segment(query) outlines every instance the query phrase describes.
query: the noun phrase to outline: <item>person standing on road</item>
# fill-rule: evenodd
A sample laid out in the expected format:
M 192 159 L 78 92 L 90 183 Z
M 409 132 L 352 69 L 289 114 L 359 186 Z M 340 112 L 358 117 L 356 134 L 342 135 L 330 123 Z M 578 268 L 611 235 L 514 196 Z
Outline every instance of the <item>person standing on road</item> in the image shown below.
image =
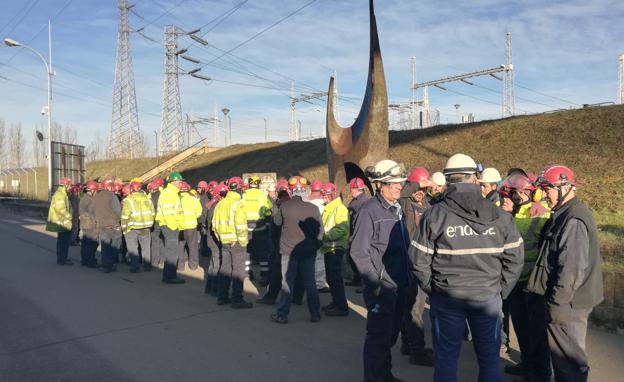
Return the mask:
M 179 192 L 184 180 L 182 174 L 178 172 L 173 172 L 167 177 L 168 184 L 161 192 L 158 201 L 156 216 L 156 220 L 158 221 L 164 241 L 164 263 L 162 277 L 162 282 L 168 284 L 184 284 L 185 280 L 177 276 L 178 250 L 178 244 L 181 224 L 184 218 Z
M 324 258 L 319 251 L 316 256 L 315 263 L 315 277 L 317 290 L 321 293 L 326 293 L 330 292 L 326 275 L 327 275 L 325 265 Z M 310 183 L 310 190 L 307 201 L 315 205 L 319 209 L 319 213 L 322 217 L 324 210 L 326 204 L 321 192 L 323 185 L 322 181 L 315 180 Z M 297 303 L 302 301 L 303 295 L 302 283 L 298 282 L 293 291 L 293 302 Z
M 151 257 L 152 265 L 156 266 L 162 263 L 162 254 L 164 251 L 164 240 L 158 220 L 155 220 L 151 230 Z M 156 215 L 158 213 L 158 203 L 161 191 L 163 190 L 164 180 L 161 178 L 157 178 L 149 183 L 147 187 L 152 204 L 155 208 Z
M 65 177 L 60 180 L 60 185 L 57 189 L 52 197 L 49 208 L 46 229 L 48 231 L 57 233 L 57 242 L 56 247 L 57 261 L 57 265 L 73 265 L 73 263 L 68 257 L 68 253 L 70 245 L 72 232 L 72 209 L 69 201 L 68 192 L 72 185 L 72 179 Z
M 539 257 L 529 278 L 528 291 L 544 296 L 547 304 L 548 320 L 548 337 L 554 373 L 556 381 L 588 381 L 589 367 L 585 348 L 588 318 L 594 307 L 603 301 L 603 280 L 597 228 L 590 209 L 583 204 L 576 196 L 576 176 L 572 170 L 562 165 L 553 165 L 545 168 L 539 176 L 536 182 L 546 195 L 546 200 L 552 211 L 551 217 L 545 224 L 541 232 L 539 246 Z
M 145 271 L 151 271 L 151 258 L 150 251 L 151 247 L 150 238 L 150 230 L 153 225 L 155 214 L 151 199 L 142 189 L 142 185 L 137 178 L 129 184 L 130 194 L 122 201 L 121 224 L 122 231 L 125 237 L 128 253 L 130 257 L 130 272 L 137 273 L 140 271 L 139 259 L 140 253 L 143 258 L 143 266 Z M 139 253 L 139 247 L 141 252 Z
M 79 217 L 81 225 L 82 236 L 81 245 L 81 265 L 91 268 L 97 268 L 97 261 L 95 256 L 99 243 L 95 216 L 93 212 L 93 199 L 98 190 L 99 186 L 96 181 L 90 181 L 85 185 L 86 193 L 80 201 L 79 208 Z
M 472 335 L 479 366 L 478 381 L 483 382 L 503 382 L 500 360 L 500 329 L 502 314 L 502 299 L 508 296 L 521 274 L 524 256 L 523 241 L 510 214 L 503 211 L 481 195 L 477 176 L 478 166 L 472 158 L 463 154 L 455 154 L 448 159 L 444 171 L 449 185 L 444 198 L 426 211 L 422 217 L 417 238 L 411 242 L 410 255 L 420 287 L 429 295 L 434 357 L 434 382 L 457 381 L 457 366 L 467 318 Z
M 188 183 L 183 182 L 180 191 L 180 198 L 183 216 L 180 227 L 181 234 L 178 246 L 178 270 L 184 270 L 188 259 L 189 269 L 194 270 L 198 268 L 199 264 L 198 220 L 202 214 L 202 207 L 194 189 L 193 191 Z
M 401 381 L 392 375 L 391 349 L 397 340 L 404 307 L 405 293 L 411 278 L 409 260 L 407 254 L 409 241 L 402 210 L 398 202 L 403 184 L 406 178 L 404 165 L 385 159 L 366 169 L 366 174 L 375 185 L 377 191 L 374 197 L 365 202 L 356 218 L 351 247 L 351 255 L 361 275 L 363 282 L 363 295 L 367 310 L 366 337 L 363 350 L 364 368 L 364 381 Z
M 322 216 L 322 220 L 324 233 L 322 246 L 320 250 L 321 254 L 324 258 L 327 279 L 330 289 L 332 300 L 330 304 L 322 308 L 326 316 L 347 316 L 349 312 L 345 292 L 344 281 L 342 275 L 342 267 L 344 255 L 349 245 L 349 213 L 347 208 L 343 204 L 336 186 L 333 183 L 329 182 L 324 184 L 321 191 L 324 200 L 326 204 Z
M 79 206 L 82 194 L 82 186 L 79 182 L 71 187 L 68 197 L 71 205 L 72 215 L 72 231 L 71 246 L 76 246 L 80 245 L 80 234 L 81 228 L 79 214 Z
M 356 177 L 350 180 L 349 187 L 352 198 L 347 207 L 349 214 L 349 237 L 351 242 L 355 222 L 355 218 L 360 208 L 369 198 L 365 191 L 366 186 L 364 180 Z M 352 279 L 344 285 L 359 287 L 356 290 L 357 293 L 361 293 L 361 287 L 362 281 L 358 270 L 349 252 L 347 258 L 348 263 L 352 271 Z
M 202 208 L 202 215 L 198 218 L 198 222 L 197 229 L 200 237 L 199 240 L 199 255 L 202 257 L 207 257 L 209 254 L 209 249 L 207 245 L 207 241 L 206 218 L 207 210 L 206 206 L 209 201 L 211 197 L 211 186 L 205 181 L 203 180 L 198 182 L 196 189 L 195 189 L 198 195 L 199 201 Z
M 282 228 L 280 243 L 282 282 L 282 287 L 277 300 L 277 312 L 270 317 L 273 322 L 284 324 L 288 323 L 288 318 L 292 297 L 292 291 L 298 277 L 302 278 L 303 287 L 306 293 L 311 322 L 319 322 L 321 318 L 320 313 L 320 303 L 314 275 L 315 269 L 314 265 L 317 252 L 321 248 L 323 234 L 321 217 L 316 206 L 303 200 L 307 195 L 307 179 L 300 176 L 294 176 L 287 180 L 293 197 L 281 205 L 279 212 L 274 218 L 274 222 L 277 226 Z
M 249 265 L 246 249 L 248 242 L 247 219 L 241 196 L 242 192 L 243 182 L 240 177 L 232 177 L 227 181 L 229 190 L 224 198 L 216 205 L 212 220 L 212 228 L 221 243 L 222 253 L 221 265 L 218 278 L 218 305 L 230 304 L 232 309 L 242 309 L 253 308 L 253 303 L 243 300 L 244 281 L 248 275 Z M 228 296 L 231 284 L 231 298 Z
M 258 264 L 260 268 L 260 278 L 259 282 L 261 286 L 266 286 L 269 282 L 269 240 L 270 240 L 268 227 L 271 219 L 271 215 L 272 203 L 266 190 L 260 187 L 262 181 L 259 177 L 254 175 L 248 178 L 247 182 L 249 189 L 245 190 L 242 197 L 247 220 L 249 238 L 247 248 L 248 256 L 253 265 Z
M 100 241 L 102 256 L 102 266 L 101 270 L 105 273 L 109 273 L 116 270 L 115 262 L 119 254 L 122 241 L 122 235 L 120 226 L 121 210 L 121 205 L 116 194 L 113 192 L 115 185 L 109 178 L 102 181 L 102 189 L 95 194 L 93 201 L 93 208 Z
M 210 260 L 206 276 L 206 283 L 204 292 L 213 296 L 218 297 L 218 276 L 221 265 L 222 251 L 221 244 L 213 229 L 212 220 L 217 203 L 227 195 L 228 188 L 223 182 L 211 188 L 212 196 L 205 207 L 206 209 L 206 217 L 205 226 L 207 233 L 207 245 L 210 251 Z

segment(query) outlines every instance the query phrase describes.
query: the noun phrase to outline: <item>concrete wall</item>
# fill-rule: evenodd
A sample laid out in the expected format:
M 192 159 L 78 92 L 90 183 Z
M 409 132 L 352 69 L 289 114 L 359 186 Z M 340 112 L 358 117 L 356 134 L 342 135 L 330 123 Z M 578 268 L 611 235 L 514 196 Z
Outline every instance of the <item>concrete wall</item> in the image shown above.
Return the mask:
M 591 323 L 611 330 L 624 331 L 624 271 L 604 271 L 604 293 L 605 301 L 595 308 L 590 317 Z

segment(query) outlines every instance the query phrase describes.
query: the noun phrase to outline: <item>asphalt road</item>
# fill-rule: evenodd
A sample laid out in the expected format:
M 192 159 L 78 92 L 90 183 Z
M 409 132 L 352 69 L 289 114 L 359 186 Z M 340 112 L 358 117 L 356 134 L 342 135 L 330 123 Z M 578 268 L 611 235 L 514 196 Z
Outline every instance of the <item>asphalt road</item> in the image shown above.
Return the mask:
M 203 294 L 202 270 L 186 274 L 187 285 L 165 285 L 160 282 L 160 271 L 132 275 L 124 265 L 116 273 L 106 274 L 79 266 L 61 267 L 55 265 L 55 237 L 45 232 L 41 221 L 0 211 L 0 362 L 0 381 L 357 381 L 362 379 L 361 352 L 365 329 L 361 297 L 348 288 L 352 309 L 350 316 L 345 318 L 324 317 L 319 324 L 310 323 L 306 306 L 293 306 L 289 325 L 279 325 L 268 321 L 274 307 L 256 306 L 252 310 L 238 311 L 216 305 L 215 299 Z M 591 329 L 588 341 L 593 381 L 624 381 L 624 336 Z M 394 374 L 409 381 L 427 381 L 432 379 L 432 368 L 408 365 L 406 357 L 399 355 L 398 346 L 393 349 Z M 476 381 L 477 369 L 476 360 L 470 344 L 464 342 L 460 365 L 460 381 Z M 257 289 L 249 282 L 246 286 L 247 300 L 254 301 L 257 297 Z M 79 260 L 79 247 L 71 247 L 70 257 Z M 329 295 L 321 295 L 321 304 L 328 303 Z

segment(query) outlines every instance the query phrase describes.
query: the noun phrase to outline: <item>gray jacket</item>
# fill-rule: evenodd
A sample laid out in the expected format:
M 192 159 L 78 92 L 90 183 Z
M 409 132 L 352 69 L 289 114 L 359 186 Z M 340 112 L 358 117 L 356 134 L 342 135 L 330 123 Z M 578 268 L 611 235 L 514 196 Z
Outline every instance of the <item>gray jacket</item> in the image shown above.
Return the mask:
M 461 183 L 450 185 L 442 201 L 434 205 L 424 213 L 419 229 L 418 239 L 411 243 L 410 256 L 414 265 L 414 272 L 422 289 L 429 294 L 440 293 L 454 298 L 475 301 L 487 301 L 501 294 L 504 299 L 508 296 L 521 274 L 524 258 L 523 241 L 511 215 L 497 208 L 495 204 L 482 197 L 478 185 Z

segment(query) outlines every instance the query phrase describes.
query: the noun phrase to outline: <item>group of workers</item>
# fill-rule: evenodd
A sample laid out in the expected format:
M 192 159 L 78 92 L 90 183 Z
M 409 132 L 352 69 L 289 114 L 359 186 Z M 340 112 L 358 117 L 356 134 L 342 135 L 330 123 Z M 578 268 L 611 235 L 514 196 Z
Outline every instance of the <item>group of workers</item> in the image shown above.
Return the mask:
M 522 362 L 505 366 L 504 371 L 530 381 L 550 381 L 554 370 L 555 381 L 587 381 L 589 370 L 585 345 L 588 315 L 603 298 L 601 265 L 596 226 L 590 210 L 576 197 L 576 177 L 572 170 L 562 165 L 547 166 L 537 175 L 519 168 L 511 169 L 504 179 L 495 168 L 484 168 L 464 153 L 451 156 L 442 172 L 431 173 L 422 166 L 407 171 L 404 165 L 387 159 L 365 169 L 363 176 L 349 179 L 350 202 L 346 206 L 336 185 L 298 176 L 263 183 L 259 177 L 232 177 L 225 181 L 200 181 L 194 190 L 178 171 L 150 182 L 145 189 L 138 178 L 124 186 L 117 180 L 90 181 L 78 188 L 66 177 L 51 199 L 47 230 L 57 232 L 57 265 L 71 265 L 67 255 L 77 224 L 81 225 L 81 264 L 113 273 L 118 261 L 128 261 L 131 272 L 149 271 L 163 262 L 162 281 L 170 285 L 186 282 L 176 274 L 187 266 L 197 270 L 200 256 L 209 256 L 204 292 L 216 296 L 218 305 L 230 305 L 234 310 L 254 307 L 243 298 L 243 283 L 248 277 L 267 289 L 257 303 L 277 306 L 270 319 L 279 324 L 288 324 L 291 304 L 301 305 L 305 294 L 311 322 L 319 322 L 322 316 L 349 316 L 345 285 L 358 287 L 368 311 L 363 356 L 365 381 L 402 381 L 392 374 L 391 349 L 401 337 L 400 353 L 409 356 L 409 363 L 434 367 L 434 381 L 456 381 L 461 342 L 471 337 L 479 365 L 479 381 L 503 381 L 500 350 L 508 345 L 510 317 L 518 340 Z M 433 348 L 426 347 L 423 314 L 428 300 Z M 323 292 L 331 292 L 331 303 L 321 307 L 319 296 Z M 101 265 L 94 257 L 101 246 Z M 354 277 L 345 283 L 342 275 L 348 273 Z M 259 265 L 259 275 L 254 274 L 251 265 Z

